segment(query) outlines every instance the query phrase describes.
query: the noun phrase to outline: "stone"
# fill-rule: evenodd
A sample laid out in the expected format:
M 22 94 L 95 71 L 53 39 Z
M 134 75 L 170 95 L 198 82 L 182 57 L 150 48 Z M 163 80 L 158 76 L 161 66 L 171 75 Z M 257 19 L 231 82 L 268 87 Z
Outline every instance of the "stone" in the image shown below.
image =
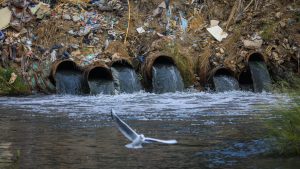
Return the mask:
M 212 27 L 217 26 L 220 22 L 221 21 L 215 20 L 210 20 L 210 27 Z
M 79 16 L 75 15 L 73 17 L 72 15 L 72 20 L 75 22 L 77 22 L 81 20 L 81 18 Z
M 243 40 L 244 47 L 250 49 L 257 49 L 261 48 L 262 44 L 263 44 L 263 40 Z
M 282 14 L 281 12 L 277 12 L 275 15 L 276 18 L 279 19 L 281 18 Z
M 282 28 L 283 28 L 287 25 L 286 24 L 284 21 L 280 21 L 279 23 Z
M 63 19 L 67 20 L 71 20 L 71 16 L 67 14 L 65 14 L 61 17 L 63 17 Z
M 220 53 L 222 54 L 226 53 L 225 52 L 223 48 L 220 48 Z

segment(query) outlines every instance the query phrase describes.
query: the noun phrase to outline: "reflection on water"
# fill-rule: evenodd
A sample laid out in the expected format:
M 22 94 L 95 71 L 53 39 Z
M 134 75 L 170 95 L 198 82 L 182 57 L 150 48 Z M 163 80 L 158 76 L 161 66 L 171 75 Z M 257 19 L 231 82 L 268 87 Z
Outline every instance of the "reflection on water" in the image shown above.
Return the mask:
M 273 105 L 280 103 L 289 106 L 289 99 L 285 96 L 274 95 L 265 93 L 259 94 L 236 92 L 214 94 L 204 93 L 170 93 L 159 95 L 147 93 L 126 94 L 114 96 L 99 95 L 95 96 L 36 96 L 20 98 L 10 97 L 0 97 L 0 143 L 11 143 L 8 149 L 11 153 L 20 150 L 20 157 L 18 162 L 22 168 L 243 168 L 247 166 L 251 168 L 273 168 L 276 162 L 278 168 L 292 168 L 299 165 L 299 159 L 273 159 L 260 156 L 265 150 L 265 141 L 257 138 L 263 134 L 264 130 L 262 121 L 271 117 L 269 111 Z M 119 116 L 139 132 L 151 137 L 165 139 L 175 139 L 180 143 L 176 145 L 145 144 L 143 149 L 134 150 L 123 147 L 129 142 L 115 127 L 110 117 L 110 108 L 115 109 Z M 281 164 L 274 161 L 281 160 Z

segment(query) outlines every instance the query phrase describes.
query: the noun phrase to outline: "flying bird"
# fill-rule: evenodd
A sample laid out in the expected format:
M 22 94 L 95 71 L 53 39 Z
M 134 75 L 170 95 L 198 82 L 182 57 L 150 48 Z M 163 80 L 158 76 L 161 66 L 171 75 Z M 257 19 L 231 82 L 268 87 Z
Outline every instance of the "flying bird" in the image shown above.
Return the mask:
M 142 148 L 142 143 L 158 143 L 171 144 L 175 144 L 178 142 L 175 140 L 163 140 L 152 138 L 146 137 L 142 134 L 139 134 L 135 131 L 127 124 L 117 116 L 117 115 L 112 108 L 111 113 L 112 119 L 114 120 L 117 125 L 118 128 L 125 137 L 131 141 L 133 142 L 124 146 L 128 148 L 135 148 L 133 149 Z

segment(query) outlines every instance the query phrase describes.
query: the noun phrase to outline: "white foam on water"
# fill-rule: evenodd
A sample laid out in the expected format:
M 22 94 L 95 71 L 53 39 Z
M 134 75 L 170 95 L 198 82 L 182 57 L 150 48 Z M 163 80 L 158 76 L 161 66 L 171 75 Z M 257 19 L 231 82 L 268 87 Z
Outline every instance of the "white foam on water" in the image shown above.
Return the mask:
M 116 110 L 119 115 L 123 115 L 129 118 L 144 120 L 152 120 L 173 119 L 177 120 L 189 118 L 191 119 L 197 116 L 238 116 L 268 113 L 270 109 L 275 108 L 278 104 L 283 105 L 288 105 L 291 100 L 288 96 L 263 92 L 264 93 L 258 93 L 236 91 L 219 93 L 195 92 L 183 92 L 159 94 L 140 92 L 131 94 L 109 95 L 84 96 L 68 95 L 53 95 L 41 96 L 19 97 L 0 97 L 0 106 L 7 107 L 29 111 L 35 113 L 40 113 L 49 115 L 49 116 L 63 113 L 73 118 L 96 118 L 104 115 L 108 117 L 112 108 Z

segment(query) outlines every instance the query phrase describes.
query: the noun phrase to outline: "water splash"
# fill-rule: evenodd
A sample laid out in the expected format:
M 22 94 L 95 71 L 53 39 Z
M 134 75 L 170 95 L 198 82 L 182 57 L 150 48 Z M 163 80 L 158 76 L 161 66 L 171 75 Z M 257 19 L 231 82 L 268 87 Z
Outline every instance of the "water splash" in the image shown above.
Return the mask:
M 177 66 L 166 64 L 156 64 L 153 66 L 152 73 L 153 77 L 152 80 L 153 92 L 156 93 L 165 93 L 170 92 L 183 91 L 184 87 L 183 81 L 181 76 L 180 73 L 176 67 Z
M 261 116 L 268 113 L 277 103 L 281 103 L 282 106 L 287 105 L 290 101 L 288 96 L 265 93 L 254 93 L 250 92 L 234 91 L 235 92 L 214 93 L 192 92 L 182 92 L 159 94 L 140 92 L 131 94 L 109 95 L 80 96 L 68 95 L 33 96 L 20 98 L 16 97 L 0 97 L 0 105 L 17 109 L 29 111 L 56 116 L 56 113 L 64 112 L 65 115 L 74 118 L 99 119 L 106 118 L 110 118 L 109 113 L 112 107 L 121 115 L 126 115 L 130 118 L 142 120 L 168 120 L 173 119 L 178 120 L 189 119 L 193 120 L 197 117 L 221 117 L 225 116 L 230 117 L 240 117 L 250 115 L 259 115 Z
M 254 90 L 255 92 L 270 91 L 271 84 L 271 80 L 266 64 L 262 61 L 249 61 L 249 67 L 251 72 L 253 83 Z
M 217 75 L 213 77 L 214 87 L 215 85 L 215 90 L 218 92 L 222 92 L 235 90 L 239 90 L 239 84 L 238 82 L 234 77 L 226 75 Z
M 83 93 L 83 78 L 81 74 L 81 72 L 77 71 L 67 70 L 63 70 L 65 71 L 60 71 L 56 72 L 55 77 L 56 85 L 56 89 L 57 93 L 62 94 L 74 94 L 74 95 Z
M 136 73 L 132 68 L 120 66 L 115 66 L 117 67 L 111 67 L 112 73 L 114 80 L 115 89 L 121 93 L 132 93 L 140 91 L 142 89 L 141 84 Z
M 92 79 L 94 80 L 89 80 L 88 82 L 90 90 L 90 94 L 95 94 L 93 95 L 102 94 L 110 95 L 114 94 L 115 90 L 114 89 L 114 85 L 112 80 L 102 79 Z

